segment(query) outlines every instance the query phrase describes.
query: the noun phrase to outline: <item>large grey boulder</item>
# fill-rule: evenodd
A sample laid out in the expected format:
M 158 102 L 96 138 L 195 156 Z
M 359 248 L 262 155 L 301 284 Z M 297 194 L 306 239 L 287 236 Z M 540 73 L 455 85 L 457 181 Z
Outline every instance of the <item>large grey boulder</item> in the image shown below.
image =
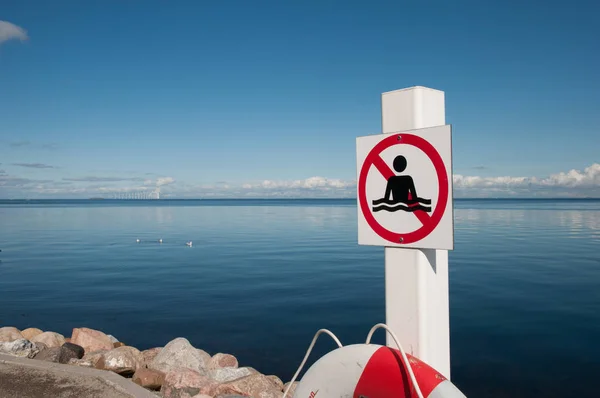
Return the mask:
M 33 358 L 40 350 L 36 345 L 28 340 L 22 338 L 13 341 L 0 343 L 0 353 L 6 354 L 18 357 L 29 358 Z
M 148 368 L 161 371 L 166 374 L 181 368 L 193 370 L 204 376 L 207 376 L 206 363 L 206 357 L 193 347 L 187 339 L 179 337 L 168 343 L 148 365 Z

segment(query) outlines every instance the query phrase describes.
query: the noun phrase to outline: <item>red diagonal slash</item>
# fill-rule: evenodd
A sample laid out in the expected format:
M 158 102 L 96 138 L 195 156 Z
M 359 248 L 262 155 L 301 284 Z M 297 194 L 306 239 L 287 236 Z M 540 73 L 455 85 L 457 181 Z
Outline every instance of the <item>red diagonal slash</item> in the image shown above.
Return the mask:
M 384 162 L 382 158 L 378 155 L 373 157 L 373 164 L 386 180 L 388 180 L 395 175 L 388 165 Z M 415 210 L 413 213 L 419 220 L 424 226 L 429 223 L 431 219 L 428 213 L 421 210 Z M 410 195 L 408 199 L 411 199 Z

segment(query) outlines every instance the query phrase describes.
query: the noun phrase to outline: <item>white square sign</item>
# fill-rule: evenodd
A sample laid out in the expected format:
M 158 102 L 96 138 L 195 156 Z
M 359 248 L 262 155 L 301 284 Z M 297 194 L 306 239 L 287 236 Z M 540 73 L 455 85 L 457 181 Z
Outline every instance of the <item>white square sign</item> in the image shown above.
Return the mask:
M 363 245 L 454 250 L 453 223 L 453 206 L 451 125 L 433 127 L 386 134 L 379 134 L 361 137 L 356 139 L 357 164 L 358 243 Z

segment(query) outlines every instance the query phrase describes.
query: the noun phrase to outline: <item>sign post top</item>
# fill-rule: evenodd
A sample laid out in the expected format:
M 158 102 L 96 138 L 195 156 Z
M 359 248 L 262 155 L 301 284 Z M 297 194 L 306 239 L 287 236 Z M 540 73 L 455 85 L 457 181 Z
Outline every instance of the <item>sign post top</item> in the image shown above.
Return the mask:
M 382 113 L 382 133 L 387 133 L 445 125 L 445 93 L 441 91 L 424 87 L 417 86 L 409 88 L 383 93 L 381 97 Z
M 426 90 L 439 93 L 444 94 L 444 91 L 439 90 L 423 86 L 411 86 L 413 87 L 409 87 L 385 92 L 382 93 L 382 96 L 391 94 L 403 92 L 407 92 L 419 90 Z

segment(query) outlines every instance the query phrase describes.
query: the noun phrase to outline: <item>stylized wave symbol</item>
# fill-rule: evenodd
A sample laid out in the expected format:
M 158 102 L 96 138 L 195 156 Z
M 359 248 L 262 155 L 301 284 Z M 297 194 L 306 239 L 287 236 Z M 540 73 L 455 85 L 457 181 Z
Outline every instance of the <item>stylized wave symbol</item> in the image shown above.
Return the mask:
M 399 200 L 395 200 L 382 198 L 383 199 L 373 200 L 372 203 L 375 207 L 376 206 L 380 204 L 395 205 L 401 203 L 406 205 L 410 205 L 418 203 L 420 204 L 429 205 L 431 204 L 431 200 L 417 197 L 417 198 L 404 201 Z
M 395 206 L 388 206 L 384 204 L 379 206 L 373 207 L 373 212 L 377 212 L 383 210 L 391 212 L 395 212 L 400 210 L 408 212 L 413 212 L 419 210 L 426 212 L 431 212 L 431 207 L 426 207 L 421 205 L 411 206 L 410 207 L 399 204 Z

